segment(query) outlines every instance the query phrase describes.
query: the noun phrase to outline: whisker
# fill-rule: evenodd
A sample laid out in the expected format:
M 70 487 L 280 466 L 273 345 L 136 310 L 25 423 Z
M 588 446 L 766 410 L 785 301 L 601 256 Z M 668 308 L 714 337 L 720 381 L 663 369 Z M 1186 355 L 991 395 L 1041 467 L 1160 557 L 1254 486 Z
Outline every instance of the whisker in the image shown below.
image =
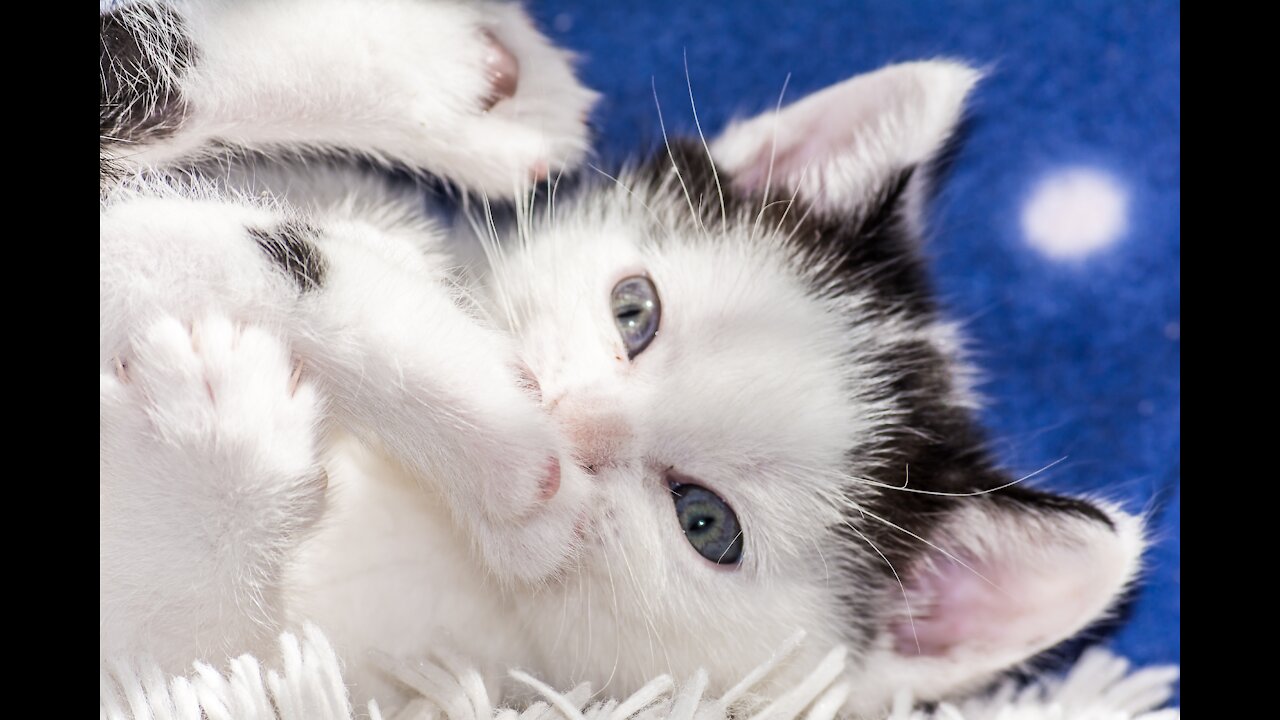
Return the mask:
M 819 544 L 815 539 L 811 537 L 810 541 L 823 564 L 824 568 L 824 584 L 829 586 L 830 582 L 830 572 L 827 562 Z
M 851 523 L 845 520 L 844 524 L 862 539 L 883 559 L 898 583 L 902 594 L 912 632 L 917 648 L 918 654 L 923 654 L 914 622 L 914 616 L 910 604 L 908 594 L 900 577 L 893 565 L 884 553 L 868 538 Z
M 587 167 L 593 170 L 613 182 L 641 205 L 650 215 L 657 224 L 663 227 L 668 227 L 668 223 L 661 218 L 633 189 L 625 184 L 618 178 L 599 168 L 593 164 L 588 163 Z
M 656 79 L 651 77 L 651 85 L 660 123 L 660 127 L 668 154 L 671 161 L 673 170 L 684 192 L 690 210 L 700 229 L 705 233 L 705 228 L 699 213 L 695 208 L 690 193 L 681 173 L 668 138 L 656 88 Z
M 941 553 L 949 559 L 970 571 L 985 582 L 1003 593 L 1004 589 L 971 566 L 941 547 L 917 534 L 876 515 L 860 505 L 855 504 L 856 508 L 866 516 L 878 521 L 911 537 L 925 544 Z
M 732 547 L 742 536 L 742 531 L 741 528 L 724 552 L 719 556 L 717 560 L 717 564 L 720 564 L 723 560 L 725 556 Z
M 600 546 L 605 560 L 607 573 L 609 578 L 615 628 L 615 659 L 609 676 L 604 683 L 591 697 L 601 696 L 610 685 L 615 676 L 620 663 L 622 639 L 620 614 L 617 593 L 607 546 L 607 542 L 601 542 Z M 603 535 L 597 530 L 597 537 L 603 539 Z
M 655 637 L 663 653 L 668 670 L 668 674 L 674 674 L 666 645 L 653 620 L 653 607 L 649 599 L 637 577 L 627 555 L 625 548 L 619 539 L 618 544 L 619 553 L 623 560 L 634 589 L 640 597 L 643 607 L 647 632 L 650 631 L 651 657 L 653 656 L 652 642 Z
M 689 94 L 690 103 L 695 124 L 698 134 L 708 158 L 715 182 L 720 203 L 721 215 L 721 230 L 725 229 L 727 225 L 727 215 L 723 190 L 720 181 L 714 159 L 701 127 L 694 100 L 688 63 L 687 48 L 684 48 L 684 67 Z
M 510 296 L 506 291 L 501 289 L 508 285 L 507 264 L 492 210 L 487 194 L 482 195 L 490 242 L 484 245 L 486 256 L 489 260 L 495 281 L 492 285 L 498 288 L 498 299 L 507 321 L 509 327 L 513 332 L 518 330 L 518 317 L 510 303 Z
M 770 156 L 769 164 L 766 176 L 766 181 L 762 198 L 762 214 L 764 209 L 763 205 L 768 202 L 776 154 L 778 124 L 780 117 L 780 111 L 784 96 L 792 73 L 788 73 L 784 81 L 775 109 Z M 753 226 L 753 237 L 755 230 Z
M 774 230 L 775 235 L 781 231 L 784 222 L 794 204 L 797 197 L 810 168 L 812 160 L 806 164 L 797 180 L 790 200 Z M 785 239 L 784 244 L 790 243 L 798 231 L 803 228 L 804 224 L 814 207 L 814 203 L 810 202 L 806 204 L 805 212 L 795 224 L 795 226 Z
M 1045 472 L 1068 459 L 1068 455 L 1055 460 L 1037 470 L 1016 479 L 994 487 L 982 490 L 962 492 L 934 491 L 889 484 L 863 477 L 836 472 L 824 472 L 815 468 L 797 467 L 801 471 L 829 477 L 835 479 L 855 482 L 869 486 L 900 492 L 943 497 L 974 497 L 993 493 L 1017 485 L 1033 478 Z
M 557 171 L 554 183 L 550 184 L 549 199 L 548 198 L 549 216 L 550 222 L 554 224 L 556 220 L 555 203 L 555 199 L 560 181 L 565 171 L 565 167 L 563 163 Z M 548 176 L 548 182 L 550 183 L 550 176 Z

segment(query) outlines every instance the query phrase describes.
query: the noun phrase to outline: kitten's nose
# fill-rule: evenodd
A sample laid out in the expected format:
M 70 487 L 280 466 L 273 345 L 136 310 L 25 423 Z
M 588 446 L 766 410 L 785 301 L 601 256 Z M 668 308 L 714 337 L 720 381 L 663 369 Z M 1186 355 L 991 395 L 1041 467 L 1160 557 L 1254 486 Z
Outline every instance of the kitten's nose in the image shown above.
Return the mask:
M 554 403 L 552 413 L 572 444 L 575 459 L 581 467 L 589 473 L 594 474 L 616 463 L 624 457 L 632 435 L 629 425 L 615 402 L 599 397 L 577 397 L 570 395 L 561 398 Z

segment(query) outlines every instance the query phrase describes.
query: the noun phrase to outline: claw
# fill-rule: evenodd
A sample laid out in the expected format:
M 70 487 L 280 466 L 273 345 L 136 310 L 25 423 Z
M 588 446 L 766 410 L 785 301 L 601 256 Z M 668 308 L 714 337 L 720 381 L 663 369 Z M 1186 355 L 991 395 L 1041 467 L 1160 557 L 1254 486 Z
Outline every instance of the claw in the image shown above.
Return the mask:
M 289 385 L 289 394 L 291 398 L 296 395 L 297 390 L 301 383 L 303 371 L 304 363 L 302 360 L 298 360 L 291 375 Z
M 490 92 L 483 100 L 482 111 L 488 111 L 500 101 L 513 96 L 517 90 L 519 78 L 519 62 L 512 52 L 490 31 L 486 29 L 480 32 L 486 41 L 487 49 L 484 61 L 491 80 Z

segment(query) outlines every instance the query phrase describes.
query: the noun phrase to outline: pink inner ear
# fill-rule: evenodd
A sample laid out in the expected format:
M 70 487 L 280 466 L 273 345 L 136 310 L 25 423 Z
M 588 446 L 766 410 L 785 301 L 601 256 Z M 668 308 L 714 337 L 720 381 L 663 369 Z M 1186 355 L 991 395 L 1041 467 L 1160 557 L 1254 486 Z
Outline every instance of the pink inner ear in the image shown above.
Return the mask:
M 998 637 L 1009 620 L 1006 607 L 1010 604 L 1001 591 L 978 575 L 980 573 L 997 585 L 1003 585 L 1000 579 L 992 576 L 991 568 L 965 561 L 973 570 L 944 557 L 927 570 L 915 573 L 907 580 L 907 594 L 911 601 L 911 616 L 897 619 L 890 625 L 896 651 L 902 655 L 942 656 L 977 639 Z
M 823 163 L 840 149 L 837 143 L 837 133 L 824 124 L 806 123 L 803 127 L 797 126 L 788 127 L 785 132 L 780 131 L 777 146 L 770 145 L 759 149 L 753 160 L 736 173 L 734 181 L 738 187 L 762 193 L 768 183 L 778 195 L 787 196 L 803 180 L 808 184 L 807 191 L 811 195 L 817 192 L 824 169 Z M 801 122 L 807 118 L 797 118 L 795 122 Z
M 711 146 L 712 156 L 737 186 L 761 192 L 768 183 L 772 194 L 784 197 L 794 194 L 821 207 L 849 209 L 900 171 L 927 161 L 939 150 L 958 120 L 964 99 L 980 74 L 967 66 L 945 61 L 898 64 L 848 79 L 787 106 L 729 127 Z
M 961 557 L 968 567 L 944 556 L 904 577 L 912 618 L 904 613 L 890 624 L 895 650 L 903 656 L 1027 656 L 1070 636 L 1103 611 L 1131 574 L 1140 548 L 1140 540 L 1130 549 L 1123 549 L 1111 531 L 1100 531 L 1095 538 L 1111 542 L 1060 544 L 1041 537 L 1032 553 L 1017 543 L 998 547 L 977 561 L 966 553 Z

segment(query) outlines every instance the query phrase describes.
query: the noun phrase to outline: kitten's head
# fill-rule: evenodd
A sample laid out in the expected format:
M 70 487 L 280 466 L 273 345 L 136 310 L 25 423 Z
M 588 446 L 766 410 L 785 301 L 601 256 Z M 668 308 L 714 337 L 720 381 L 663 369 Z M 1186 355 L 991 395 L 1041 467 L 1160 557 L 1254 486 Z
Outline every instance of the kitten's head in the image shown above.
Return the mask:
M 927 169 L 953 131 L 978 72 L 950 61 L 897 65 L 846 81 L 781 110 L 734 125 L 710 144 L 673 144 L 651 161 L 571 203 L 561 196 L 552 217 L 532 228 L 500 270 L 504 307 L 547 406 L 572 442 L 578 471 L 565 474 L 564 502 L 586 509 L 577 564 L 524 605 L 550 677 L 560 682 L 612 679 L 614 690 L 633 689 L 661 671 L 685 676 L 702 666 L 711 672 L 712 687 L 724 690 L 802 627 L 815 653 L 839 641 L 850 647 L 855 708 L 871 709 L 905 686 L 928 698 L 973 685 L 1075 633 L 1105 610 L 1135 574 L 1142 543 L 1140 523 L 1114 508 L 1012 486 L 983 448 L 956 329 L 936 315 L 919 251 L 919 203 Z

